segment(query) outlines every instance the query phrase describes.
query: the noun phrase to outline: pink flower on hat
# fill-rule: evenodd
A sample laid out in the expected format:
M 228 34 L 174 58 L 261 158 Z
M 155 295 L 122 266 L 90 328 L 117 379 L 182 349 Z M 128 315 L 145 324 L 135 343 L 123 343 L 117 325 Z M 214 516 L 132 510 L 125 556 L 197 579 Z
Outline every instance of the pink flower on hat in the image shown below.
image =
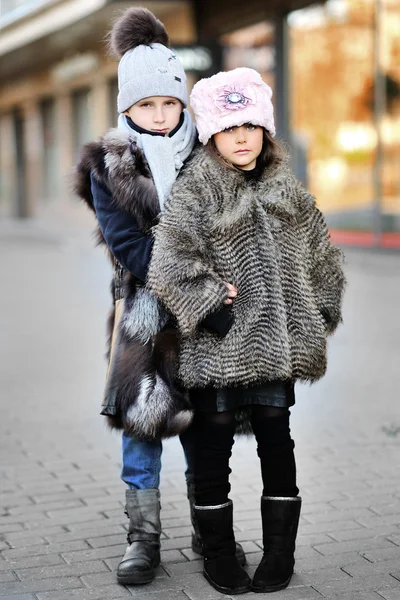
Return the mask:
M 249 68 L 239 68 L 226 72 L 221 72 L 209 78 L 205 78 L 196 83 L 191 93 L 190 102 L 195 115 L 200 142 L 206 144 L 214 134 L 234 126 L 240 126 L 247 123 L 260 126 L 266 129 L 271 135 L 275 135 L 274 112 L 271 100 L 272 90 L 262 79 L 258 72 Z
M 239 85 L 234 85 L 232 86 L 226 86 L 217 90 L 217 94 L 215 100 L 215 104 L 221 111 L 226 110 L 241 110 L 251 104 L 255 104 L 255 91 L 249 86 L 243 87 Z

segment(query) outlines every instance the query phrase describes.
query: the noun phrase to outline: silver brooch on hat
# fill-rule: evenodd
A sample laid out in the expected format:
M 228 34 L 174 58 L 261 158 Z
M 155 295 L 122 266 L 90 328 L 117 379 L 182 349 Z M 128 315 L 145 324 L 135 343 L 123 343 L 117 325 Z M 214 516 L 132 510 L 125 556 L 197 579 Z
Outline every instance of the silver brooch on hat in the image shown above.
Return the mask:
M 255 94 L 253 90 L 250 86 L 242 86 L 238 83 L 237 85 L 220 88 L 217 92 L 214 102 L 221 111 L 230 110 L 241 110 L 255 103 Z
M 238 92 L 230 92 L 226 97 L 226 101 L 233 104 L 236 104 L 240 103 L 244 104 L 246 100 L 244 95 Z

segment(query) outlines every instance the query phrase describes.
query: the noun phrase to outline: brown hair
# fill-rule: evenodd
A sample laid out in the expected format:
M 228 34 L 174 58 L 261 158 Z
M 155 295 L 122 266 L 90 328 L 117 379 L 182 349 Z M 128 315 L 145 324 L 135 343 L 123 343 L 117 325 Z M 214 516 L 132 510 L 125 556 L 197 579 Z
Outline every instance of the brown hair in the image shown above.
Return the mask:
M 276 140 L 272 136 L 267 130 L 263 128 L 263 143 L 262 150 L 257 159 L 257 166 L 264 168 L 270 165 L 276 161 L 280 161 L 283 157 L 284 152 L 281 144 Z M 214 136 L 212 136 L 205 147 L 212 158 L 221 165 L 232 170 L 242 172 L 243 170 L 236 166 L 221 155 L 217 149 L 214 138 Z

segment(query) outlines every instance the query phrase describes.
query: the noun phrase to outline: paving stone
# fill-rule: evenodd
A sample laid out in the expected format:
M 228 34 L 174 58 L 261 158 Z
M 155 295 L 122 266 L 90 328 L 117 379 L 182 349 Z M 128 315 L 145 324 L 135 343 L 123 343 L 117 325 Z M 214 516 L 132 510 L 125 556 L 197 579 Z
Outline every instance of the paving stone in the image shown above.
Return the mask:
M 400 546 L 400 532 L 396 533 L 397 532 L 391 533 L 393 532 L 385 534 L 388 540 L 389 540 L 394 544 L 398 546 Z
M 313 534 L 303 534 L 299 533 L 296 540 L 296 547 L 307 546 L 315 546 L 320 544 L 324 544 L 331 543 L 335 541 L 339 541 L 340 540 L 335 540 L 331 537 L 326 534 L 319 533 Z
M 370 528 L 384 526 L 400 526 L 400 515 L 396 514 L 394 515 L 390 515 L 370 517 L 360 517 L 358 520 L 361 525 L 366 528 Z
M 313 571 L 305 573 L 297 573 L 297 577 L 301 578 L 302 584 L 317 587 L 319 583 L 324 583 L 330 581 L 347 580 L 351 578 L 349 574 L 340 568 L 334 568 L 320 569 Z M 296 565 L 295 568 L 296 571 Z
M 184 575 L 191 573 L 203 573 L 203 560 L 193 560 L 189 562 L 187 561 L 179 563 L 165 563 L 163 566 L 164 570 L 172 577 Z
M 11 508 L 20 507 L 26 507 L 31 506 L 34 504 L 33 500 L 25 495 L 19 494 L 0 494 L 0 506 L 2 510 L 7 510 Z
M 244 531 L 235 531 L 235 540 L 238 542 L 242 543 L 247 541 L 251 541 L 259 539 L 262 537 L 262 531 L 258 528 L 254 530 Z
M 28 530 L 24 536 L 16 539 L 14 538 L 10 540 L 8 535 L 7 538 L 8 548 L 15 549 L 20 548 L 24 548 L 31 542 L 33 546 L 42 545 L 46 545 L 47 541 L 43 537 L 38 537 L 37 533 L 33 534 L 30 532 Z
M 300 534 L 306 534 L 327 533 L 325 534 L 333 533 L 337 531 L 341 532 L 344 531 L 358 529 L 366 529 L 362 525 L 354 520 L 343 520 L 338 519 L 337 521 L 328 522 L 314 523 L 300 524 L 299 529 Z
M 383 600 L 399 600 L 400 598 L 400 586 L 399 588 L 395 588 L 387 590 L 378 590 L 379 596 L 383 598 L 385 599 Z
M 0 571 L 15 570 L 24 569 L 32 567 L 53 566 L 62 564 L 66 564 L 65 563 L 61 556 L 56 553 L 52 553 L 48 555 L 35 555 L 27 556 L 20 558 L 13 558 L 0 563 Z
M 172 590 L 166 590 L 159 592 L 154 593 L 146 589 L 142 589 L 142 596 L 144 600 L 188 600 L 188 596 L 184 592 Z M 136 589 L 133 594 L 132 589 L 130 587 L 131 593 L 132 598 L 132 594 L 136 597 L 141 597 L 136 594 Z
M 37 596 L 32 594 L 18 594 L 14 595 L 14 593 L 12 596 L 8 594 L 7 596 L 2 595 L 2 591 L 0 588 L 0 600 L 37 600 Z
M 18 521 L 18 518 L 15 518 L 17 522 L 13 522 L 13 518 L 11 516 L 9 522 L 7 521 L 8 517 L 6 517 L 2 519 L 2 524 L 0 524 L 0 534 L 7 534 L 11 533 L 24 531 L 24 527 L 23 524 Z
M 47 579 L 11 582 L 3 584 L 0 589 L 0 600 L 15 600 L 17 594 L 34 593 L 44 591 L 66 590 L 83 587 L 80 581 L 77 577 L 58 577 L 55 579 Z
M 45 487 L 40 479 L 40 483 L 36 482 L 31 483 L 27 486 L 24 485 L 24 482 L 21 482 L 21 487 L 30 497 L 35 498 L 36 496 L 40 497 L 43 495 L 44 498 L 48 498 L 49 495 L 53 496 L 57 494 L 61 494 L 67 492 L 72 492 L 65 483 L 58 482 L 55 480 L 52 481 L 51 485 L 47 488 L 52 491 L 48 491 L 44 495 Z M 44 501 L 50 501 L 49 499 Z
M 178 527 L 166 529 L 164 527 L 163 530 L 164 534 L 169 538 L 176 538 L 187 537 L 191 535 L 192 531 L 191 525 L 186 527 Z
M 82 550 L 90 548 L 85 540 L 76 540 L 75 541 L 53 544 L 27 546 L 14 549 L 2 550 L 1 555 L 8 560 L 32 556 L 46 555 L 54 553 L 55 554 L 77 550 Z
M 170 563 L 187 562 L 187 558 L 184 556 L 183 552 L 178 551 L 180 550 L 176 550 L 170 549 L 172 550 L 167 550 L 161 551 L 161 562 L 164 563 Z
M 183 548 L 182 547 L 181 552 L 187 561 L 193 561 L 200 560 L 201 558 L 198 554 L 193 552 L 191 548 Z
M 279 596 L 278 600 L 321 600 L 321 595 L 309 586 L 300 586 L 298 587 L 290 587 L 286 589 L 279 592 Z M 254 593 L 249 593 L 241 595 L 241 599 L 246 600 L 254 600 Z M 265 594 L 258 594 L 257 597 L 264 598 L 269 598 L 269 595 Z M 202 600 L 199 596 L 197 600 Z
M 161 549 L 166 550 L 183 549 L 191 547 L 191 536 L 180 538 L 162 539 L 161 544 Z
M 399 562 L 398 558 L 371 563 L 370 561 L 365 560 L 364 563 L 359 564 L 355 564 L 344 566 L 343 569 L 353 577 L 357 577 L 368 576 L 374 573 L 388 573 L 394 575 L 398 572 L 399 568 Z
M 373 550 L 369 550 L 362 552 L 362 555 L 368 560 L 372 562 L 376 562 L 389 559 L 396 558 L 400 560 L 400 548 L 396 546 L 390 546 L 390 547 Z
M 328 534 L 330 538 L 337 542 L 341 542 L 371 538 L 376 538 L 385 537 L 396 544 L 396 540 L 393 540 L 393 535 L 390 534 L 393 530 L 393 526 L 381 526 L 383 527 L 367 528 L 369 529 L 363 528 L 343 531 L 339 531 L 331 532 Z
M 368 561 L 359 554 L 355 552 L 351 553 L 347 553 L 344 555 L 339 555 L 324 556 L 316 554 L 313 558 L 296 559 L 296 570 L 300 572 L 305 572 L 314 571 L 320 569 L 333 568 L 337 567 L 344 568 L 349 565 L 360 564 L 364 565 L 364 563 Z
M 79 563 L 83 561 L 90 561 L 100 559 L 115 557 L 122 557 L 125 552 L 127 544 L 125 543 L 122 545 L 117 545 L 109 546 L 93 549 L 63 553 L 63 557 L 68 564 Z
M 320 554 L 316 548 L 309 546 L 301 546 L 297 548 L 296 549 L 295 555 L 297 559 L 310 558 L 312 558 Z
M 386 502 L 383 502 L 382 494 L 365 494 L 367 495 L 360 496 L 356 498 L 341 500 L 332 501 L 331 503 L 333 507 L 340 510 L 350 508 L 362 508 L 360 507 L 372 508 L 375 510 L 376 507 L 375 502 L 382 506 L 385 506 L 390 503 L 388 498 Z M 393 503 L 395 500 L 393 497 Z
M 384 592 L 366 591 L 359 592 L 341 593 L 328 596 L 332 600 L 381 600 L 384 596 L 383 597 Z M 396 599 L 397 600 L 397 596 Z
M 83 575 L 81 579 L 85 585 L 89 588 L 95 587 L 113 585 L 111 584 L 117 585 L 116 580 L 116 567 L 111 571 L 99 573 Z M 163 586 L 166 582 L 169 584 L 171 583 L 170 579 L 164 570 L 160 566 L 157 570 L 157 576 L 155 581 L 151 585 L 151 589 L 156 591 Z M 179 585 L 175 585 L 174 589 L 179 589 Z M 143 590 L 142 586 L 140 586 L 140 590 Z M 115 561 L 115 565 L 117 564 Z
M 352 508 L 338 511 L 332 511 L 324 513 L 316 513 L 308 514 L 306 518 L 312 523 L 327 523 L 332 522 L 336 524 L 340 521 L 345 520 L 356 520 L 362 522 L 364 518 L 372 518 L 374 514 L 370 509 L 366 508 Z
M 126 533 L 121 531 L 120 533 L 111 535 L 98 537 L 88 538 L 87 541 L 91 547 L 96 548 L 105 547 L 103 546 L 121 545 L 122 543 L 126 543 Z
M 50 567 L 19 569 L 15 571 L 21 581 L 60 577 L 59 578 L 73 576 L 81 577 L 83 575 L 91 573 L 97 573 L 108 570 L 104 562 L 99 560 L 90 561 L 71 564 L 66 564 Z
M 62 530 L 62 532 L 54 535 L 46 535 L 46 539 L 51 543 L 60 543 L 83 539 L 91 539 L 97 537 L 101 538 L 107 535 L 112 535 L 117 533 L 118 531 L 126 535 L 125 531 L 121 525 L 110 524 L 106 521 L 103 521 L 100 527 L 96 522 L 96 525 L 92 527 L 85 526 L 80 529 L 75 529 L 71 531 Z
M 29 506 L 30 507 L 23 507 L 19 506 L 11 509 L 9 511 L 11 515 L 17 515 L 23 517 L 25 521 L 35 517 L 39 513 L 49 513 L 51 517 L 51 512 L 55 510 L 54 514 L 59 514 L 55 511 L 59 511 L 69 509 L 85 507 L 81 500 L 77 499 L 67 499 L 59 501 L 43 503 Z
M 131 598 L 132 596 L 127 588 L 115 584 L 108 586 L 100 587 L 89 589 L 87 588 L 74 590 L 55 592 L 49 592 L 39 593 L 36 595 L 39 600 L 113 600 L 119 598 Z
M 247 564 L 250 565 L 255 565 L 257 566 L 260 562 L 263 556 L 263 551 L 259 551 L 246 554 Z M 260 541 L 260 545 L 261 547 L 261 543 Z
M 394 546 L 389 541 L 384 538 L 371 538 L 367 539 L 342 542 L 335 542 L 327 544 L 317 545 L 314 548 L 323 555 L 327 556 L 333 554 L 340 554 L 348 552 L 379 549 L 379 553 L 383 549 L 389 549 L 393 550 Z M 400 556 L 400 548 L 397 548 L 399 558 Z
M 226 596 L 218 592 L 207 583 L 202 574 L 198 573 L 196 573 L 175 578 L 176 583 L 191 600 L 225 600 Z
M 318 591 L 328 598 L 332 595 L 336 595 L 341 592 L 349 592 L 370 591 L 383 590 L 387 588 L 393 588 L 397 587 L 400 591 L 400 582 L 388 574 L 376 574 L 370 577 L 350 578 L 339 581 L 319 583 L 316 587 Z
M 94 498 L 89 498 L 85 496 L 84 498 L 79 498 L 82 504 L 91 508 L 102 511 L 102 513 L 113 507 L 118 507 L 118 516 L 122 516 L 124 509 L 124 502 L 122 501 L 122 497 L 118 500 L 109 496 L 102 496 Z
M 65 488 L 65 490 L 55 493 L 42 494 L 32 495 L 32 498 L 37 505 L 44 503 L 62 501 L 67 499 L 76 497 L 76 493 L 69 489 Z M 86 493 L 90 495 L 91 493 L 100 495 L 100 491 L 96 490 L 88 490 Z M 104 492 L 102 493 L 106 498 L 109 495 Z
M 58 524 L 67 525 L 86 523 L 90 523 L 92 521 L 96 521 L 105 519 L 105 517 L 98 512 L 94 511 L 90 508 L 83 506 L 78 508 L 64 511 L 62 510 L 48 513 L 52 523 L 56 525 Z
M 2 583 L 16 581 L 16 578 L 12 572 L 7 570 L 8 571 L 0 571 L 0 583 Z M 0 595 L 1 593 L 1 586 L 0 588 Z

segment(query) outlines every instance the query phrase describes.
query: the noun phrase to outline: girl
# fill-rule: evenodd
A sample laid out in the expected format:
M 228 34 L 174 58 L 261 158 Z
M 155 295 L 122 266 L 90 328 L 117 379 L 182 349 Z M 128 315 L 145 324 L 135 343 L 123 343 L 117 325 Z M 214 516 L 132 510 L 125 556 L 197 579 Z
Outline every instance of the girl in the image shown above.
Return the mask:
M 114 271 L 112 287 L 114 301 L 109 325 L 110 343 L 109 348 L 110 364 L 102 411 L 111 427 L 122 430 L 122 478 L 128 487 L 126 491 L 126 512 L 129 518 L 128 547 L 116 573 L 121 584 L 139 584 L 153 581 L 160 558 L 160 535 L 161 531 L 159 489 L 162 446 L 160 438 L 183 432 L 190 422 L 192 413 L 182 389 L 174 383 L 174 364 L 177 351 L 176 332 L 168 315 L 144 287 L 153 242 L 151 232 L 178 172 L 191 152 L 197 136 L 190 115 L 185 109 L 187 102 L 186 76 L 180 62 L 169 46 L 169 39 L 163 24 L 147 9 L 134 7 L 125 11 L 113 28 L 111 34 L 111 48 L 120 59 L 118 71 L 118 110 L 120 114 L 117 129 L 111 129 L 100 141 L 85 145 L 76 172 L 75 190 L 94 212 L 99 226 L 99 241 L 108 248 Z M 186 474 L 189 500 L 193 506 L 192 455 L 192 440 L 189 433 L 182 436 L 188 467 Z M 192 521 L 196 533 L 193 537 L 193 551 L 202 552 L 201 544 L 192 510 Z M 245 556 L 238 547 L 242 562 Z M 163 352 L 167 343 L 169 352 Z
M 330 244 L 326 224 L 313 199 L 293 176 L 286 158 L 273 138 L 275 131 L 271 99 L 272 91 L 253 69 L 241 68 L 202 80 L 195 85 L 190 98 L 202 146 L 195 151 L 178 178 L 156 231 L 147 284 L 175 316 L 181 333 L 180 379 L 188 389 L 195 409 L 195 511 L 204 545 L 204 576 L 218 591 L 228 594 L 244 593 L 251 587 L 254 592 L 271 592 L 286 588 L 293 574 L 295 542 L 301 507 L 289 421 L 289 409 L 294 403 L 294 384 L 296 380 L 315 381 L 325 373 L 327 336 L 333 332 L 341 320 L 341 306 L 344 283 L 341 252 Z M 238 417 L 252 428 L 257 440 L 263 483 L 261 503 L 264 555 L 252 581 L 236 559 L 232 519 L 232 503 L 229 499 L 229 463 Z M 207 317 L 208 330 L 199 327 Z

